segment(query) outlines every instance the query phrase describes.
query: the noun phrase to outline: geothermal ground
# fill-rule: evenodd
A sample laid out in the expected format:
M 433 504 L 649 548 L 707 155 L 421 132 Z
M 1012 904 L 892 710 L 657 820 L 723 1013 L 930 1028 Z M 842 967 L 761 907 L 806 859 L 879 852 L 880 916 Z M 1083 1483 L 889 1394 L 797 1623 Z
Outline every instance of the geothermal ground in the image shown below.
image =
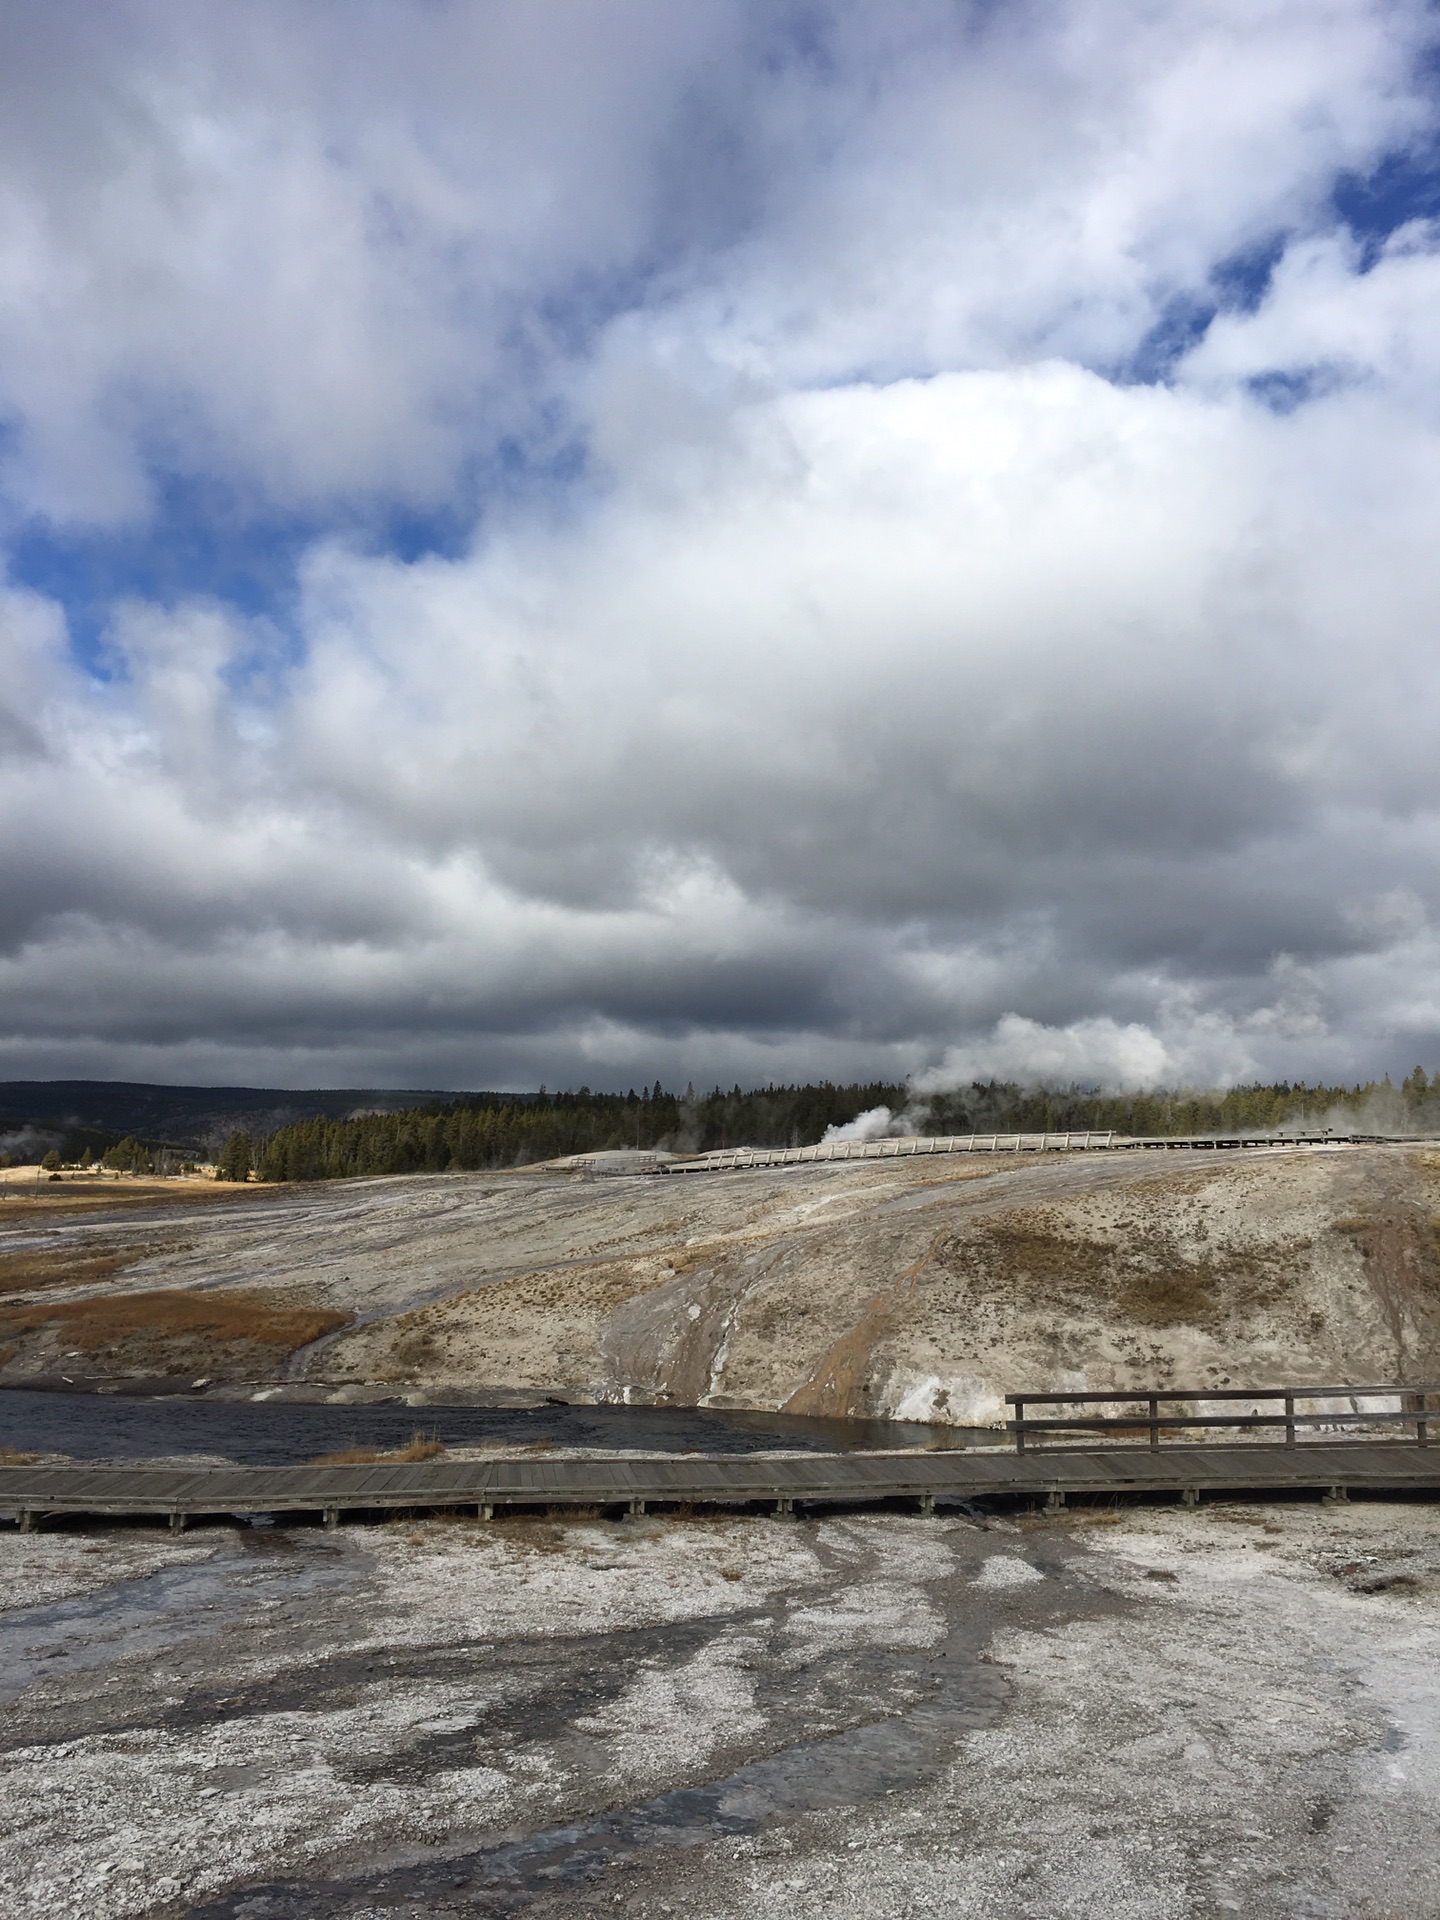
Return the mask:
M 842 1163 L 726 1174 L 609 1179 L 540 1171 L 386 1179 L 287 1189 L 40 1188 L 41 1199 L 0 1202 L 0 1384 L 45 1376 L 203 1378 L 235 1388 L 298 1379 L 346 1390 L 503 1392 L 978 1424 L 998 1420 L 1007 1390 L 1435 1379 L 1440 1360 L 1440 1153 L 1383 1147 L 1245 1153 L 1126 1153 Z
M 495 1915 L 901 1916 L 1034 1920 L 1429 1920 L 1440 1908 L 1440 1717 L 1433 1680 L 1440 1639 L 1440 1523 L 1433 1507 L 1239 1506 L 940 1521 L 881 1514 L 841 1519 L 437 1522 L 322 1530 L 204 1530 L 176 1540 L 135 1529 L 9 1537 L 4 1541 L 0 1865 L 12 1920 L 194 1915 L 237 1920 Z
M 342 1528 L 215 1526 L 174 1537 L 129 1524 L 0 1535 L 0 1874 L 7 1920 L 488 1916 L 942 1914 L 961 1920 L 1430 1920 L 1440 1909 L 1439 1507 L 1377 1500 L 908 1517 L 407 1520 Z M 1435 1378 L 1440 1329 L 1440 1160 L 1418 1149 L 859 1163 L 716 1176 L 597 1179 L 541 1172 L 378 1181 L 292 1190 L 52 1183 L 0 1204 L 0 1384 L 146 1381 L 195 1398 L 546 1396 L 991 1422 L 1007 1389 Z M 189 1416 L 240 1413 L 174 1401 Z

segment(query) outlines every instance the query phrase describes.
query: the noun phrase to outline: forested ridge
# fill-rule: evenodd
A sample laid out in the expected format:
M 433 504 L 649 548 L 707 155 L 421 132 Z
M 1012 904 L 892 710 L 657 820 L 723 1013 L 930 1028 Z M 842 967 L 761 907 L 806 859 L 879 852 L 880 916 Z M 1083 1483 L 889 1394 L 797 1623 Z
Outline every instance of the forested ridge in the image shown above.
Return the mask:
M 1099 1129 L 1149 1137 L 1321 1124 L 1328 1118 L 1381 1131 L 1440 1131 L 1440 1094 L 1419 1067 L 1397 1088 L 1388 1079 L 1347 1088 L 1280 1083 L 1211 1091 L 1186 1090 L 1107 1094 L 1081 1088 L 1039 1089 L 994 1081 L 917 1098 L 902 1085 L 807 1085 L 675 1095 L 656 1085 L 624 1094 L 578 1092 L 463 1096 L 397 1113 L 299 1120 L 259 1140 L 235 1133 L 221 1156 L 224 1172 L 241 1179 L 250 1167 L 265 1181 L 309 1180 L 398 1173 L 498 1169 L 596 1150 L 651 1148 L 698 1152 L 739 1145 L 781 1147 L 805 1145 L 881 1106 L 903 1117 L 903 1130 L 931 1134 Z

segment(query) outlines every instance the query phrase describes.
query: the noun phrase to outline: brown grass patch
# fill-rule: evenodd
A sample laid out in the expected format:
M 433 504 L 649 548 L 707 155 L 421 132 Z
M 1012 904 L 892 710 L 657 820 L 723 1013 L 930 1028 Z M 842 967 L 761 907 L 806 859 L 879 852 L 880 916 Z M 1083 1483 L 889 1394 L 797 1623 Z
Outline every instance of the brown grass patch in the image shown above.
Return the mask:
M 384 1450 L 371 1447 L 355 1446 L 318 1456 L 307 1463 L 312 1465 L 385 1464 L 403 1464 L 424 1461 L 445 1453 L 447 1448 L 434 1433 L 426 1434 L 416 1429 L 407 1445 L 396 1449 Z
M 666 1258 L 676 1275 L 683 1275 L 702 1268 L 717 1264 L 733 1251 L 733 1246 L 722 1240 L 712 1240 L 692 1246 L 682 1246 L 666 1254 Z
M 1101 1239 L 1069 1227 L 1063 1217 L 1038 1208 L 1033 1214 L 1004 1216 L 965 1236 L 951 1235 L 938 1251 L 937 1263 L 981 1292 L 1025 1311 L 1057 1306 L 1110 1313 L 1142 1325 L 1213 1324 L 1221 1314 L 1273 1308 L 1300 1279 L 1309 1240 L 1193 1251 L 1161 1219 L 1132 1219 L 1118 1222 L 1112 1239 Z
M 1217 1305 L 1211 1285 L 1212 1276 L 1205 1268 L 1174 1268 L 1155 1274 L 1132 1274 L 1126 1279 L 1117 1296 L 1118 1309 L 1126 1318 L 1149 1325 L 1205 1324 L 1215 1317 Z
M 285 1306 L 260 1293 L 175 1290 L 131 1293 L 0 1310 L 0 1331 L 12 1337 L 45 1326 L 55 1326 L 71 1346 L 86 1354 L 117 1344 L 139 1334 L 160 1339 L 201 1338 L 209 1342 L 242 1341 L 290 1353 L 349 1322 L 350 1315 L 322 1308 Z
M 0 1294 L 41 1290 L 54 1286 L 95 1284 L 162 1252 L 182 1250 L 178 1243 L 106 1247 L 95 1245 L 84 1248 L 32 1248 L 0 1253 Z
M 1377 1204 L 1372 1214 L 1337 1217 L 1330 1228 L 1350 1240 L 1359 1254 L 1365 1278 L 1372 1291 L 1395 1346 L 1395 1378 L 1429 1378 L 1440 1363 L 1440 1227 L 1433 1216 L 1412 1203 L 1392 1198 Z
M 0 1182 L 0 1223 L 24 1224 L 60 1214 L 124 1212 L 260 1200 L 273 1197 L 286 1190 L 280 1185 L 250 1183 L 245 1185 L 216 1182 L 206 1179 L 73 1181 L 68 1178 L 58 1185 L 43 1183 L 36 1192 L 31 1175 L 28 1181 Z
M 39 1455 L 31 1452 L 24 1452 L 8 1446 L 0 1446 L 0 1466 L 23 1466 L 32 1464 L 39 1459 Z

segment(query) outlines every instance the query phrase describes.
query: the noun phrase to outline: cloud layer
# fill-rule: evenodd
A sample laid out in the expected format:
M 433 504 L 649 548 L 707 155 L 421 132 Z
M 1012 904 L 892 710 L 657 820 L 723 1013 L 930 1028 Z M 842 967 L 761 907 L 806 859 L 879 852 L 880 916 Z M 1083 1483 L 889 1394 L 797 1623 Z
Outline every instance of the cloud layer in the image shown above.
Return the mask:
M 290 1084 L 517 1085 L 867 1074 L 1140 1081 L 1367 1074 L 1440 1056 L 1436 783 L 1440 232 L 1430 217 L 1433 18 L 1421 4 L 786 7 L 247 7 L 79 6 L 17 13 L 0 26 L 0 518 L 9 558 L 0 618 L 0 1072 Z

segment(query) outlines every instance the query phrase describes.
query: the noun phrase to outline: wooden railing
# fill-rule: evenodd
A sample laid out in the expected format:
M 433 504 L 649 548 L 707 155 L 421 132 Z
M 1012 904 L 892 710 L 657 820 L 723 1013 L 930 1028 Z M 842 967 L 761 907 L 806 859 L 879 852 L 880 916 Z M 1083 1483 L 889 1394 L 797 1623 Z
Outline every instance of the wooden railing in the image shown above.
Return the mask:
M 1011 1394 L 1004 1397 L 1014 1413 L 1006 1428 L 1015 1435 L 1017 1452 L 1025 1451 L 1027 1437 L 1056 1433 L 1146 1435 L 1151 1449 L 1161 1446 L 1161 1434 L 1198 1429 L 1284 1429 L 1284 1445 L 1297 1445 L 1297 1429 L 1310 1426 L 1413 1424 L 1417 1445 L 1428 1445 L 1428 1419 L 1440 1410 L 1427 1407 L 1430 1397 L 1440 1398 L 1440 1386 L 1384 1385 L 1298 1386 L 1270 1389 L 1246 1388 L 1170 1390 L 1111 1393 Z M 1251 1407 L 1274 1404 L 1275 1412 L 1194 1413 L 1162 1410 L 1214 1403 L 1244 1403 Z M 1109 1415 L 1032 1416 L 1025 1409 L 1078 1407 L 1137 1409 Z M 1296 1412 L 1297 1402 L 1320 1402 L 1341 1400 L 1352 1404 L 1319 1412 Z M 1399 1410 L 1357 1410 L 1354 1401 L 1400 1401 Z

